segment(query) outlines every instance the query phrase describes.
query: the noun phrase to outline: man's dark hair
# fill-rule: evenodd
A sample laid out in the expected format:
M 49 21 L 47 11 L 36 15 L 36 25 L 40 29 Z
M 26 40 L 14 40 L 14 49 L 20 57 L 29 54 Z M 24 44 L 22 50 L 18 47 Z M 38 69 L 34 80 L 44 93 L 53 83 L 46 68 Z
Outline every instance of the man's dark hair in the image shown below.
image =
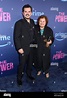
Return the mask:
M 24 8 L 31 8 L 31 13 L 32 11 L 32 7 L 28 4 L 24 5 L 22 8 L 22 12 L 24 12 Z

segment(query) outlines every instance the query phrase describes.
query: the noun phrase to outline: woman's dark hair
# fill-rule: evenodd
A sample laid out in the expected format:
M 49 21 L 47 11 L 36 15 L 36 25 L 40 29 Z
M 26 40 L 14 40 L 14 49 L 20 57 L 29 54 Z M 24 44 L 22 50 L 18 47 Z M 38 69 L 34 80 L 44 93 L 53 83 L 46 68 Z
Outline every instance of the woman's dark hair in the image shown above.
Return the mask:
M 41 18 L 45 18 L 46 22 L 46 27 L 48 23 L 48 19 L 47 16 L 43 15 L 42 15 L 38 17 L 37 22 L 38 27 L 39 25 L 39 21 Z
M 28 4 L 24 5 L 22 8 L 22 12 L 24 12 L 24 8 L 31 8 L 31 13 L 32 11 L 32 7 Z

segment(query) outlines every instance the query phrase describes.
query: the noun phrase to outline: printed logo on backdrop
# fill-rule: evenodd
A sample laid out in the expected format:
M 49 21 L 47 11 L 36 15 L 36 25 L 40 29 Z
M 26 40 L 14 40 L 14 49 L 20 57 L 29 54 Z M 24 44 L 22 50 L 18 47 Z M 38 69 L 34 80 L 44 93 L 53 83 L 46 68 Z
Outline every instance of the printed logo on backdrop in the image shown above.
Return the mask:
M 55 38 L 57 41 L 61 41 L 65 39 L 67 39 L 67 33 L 63 33 L 59 32 L 60 33 L 55 33 Z
M 9 62 L 9 64 L 5 59 L 4 61 L 0 61 L 0 71 L 2 72 L 13 69 L 14 67 L 13 62 Z
M 51 7 L 50 10 L 53 11 L 59 11 L 59 8 L 57 7 Z
M 60 64 L 57 62 L 51 62 L 51 64 L 49 65 L 54 66 L 58 66 Z
M 53 60 L 57 60 L 62 59 L 66 56 L 67 56 L 67 54 L 66 54 L 61 51 L 56 51 L 56 54 L 53 55 Z
M 0 34 L 0 47 L 4 47 L 11 44 L 10 37 L 11 36 L 3 35 Z
M 55 22 L 67 22 L 67 15 L 65 15 L 65 12 L 60 12 L 58 13 L 60 14 L 56 15 L 55 20 Z
M 44 15 L 44 12 L 39 11 L 32 9 L 35 11 L 32 12 L 32 16 L 37 16 Z
M 32 16 L 39 17 L 37 16 L 44 15 L 44 12 L 39 11 L 35 10 L 34 11 L 34 7 L 33 9 Z M 38 20 L 34 20 L 36 24 L 37 21 Z
M 8 12 L 3 11 L 3 8 L 0 8 L 0 23 L 1 21 L 8 22 L 6 21 L 11 21 L 11 14 Z
M 60 1 L 66 2 L 67 0 L 62 0 Z

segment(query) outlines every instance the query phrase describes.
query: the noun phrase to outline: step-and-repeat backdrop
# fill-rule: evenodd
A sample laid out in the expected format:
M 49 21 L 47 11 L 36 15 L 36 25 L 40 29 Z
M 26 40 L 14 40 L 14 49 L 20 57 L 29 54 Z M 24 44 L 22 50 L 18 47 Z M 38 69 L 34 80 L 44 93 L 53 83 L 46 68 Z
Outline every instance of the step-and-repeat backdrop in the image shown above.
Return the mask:
M 18 64 L 18 55 L 15 49 L 13 39 L 13 33 L 14 25 L 16 21 L 22 18 L 22 6 L 25 4 L 30 4 L 32 6 L 33 10 L 32 17 L 30 18 L 33 18 L 35 22 L 36 23 L 38 16 L 43 15 L 43 14 L 47 16 L 49 20 L 49 24 L 48 25 L 53 29 L 54 33 L 55 40 L 52 46 L 51 47 L 51 66 L 59 66 L 59 63 L 63 63 L 67 62 L 67 0 L 0 0 L 0 77 L 3 76 L 9 75 L 15 73 L 16 73 Z

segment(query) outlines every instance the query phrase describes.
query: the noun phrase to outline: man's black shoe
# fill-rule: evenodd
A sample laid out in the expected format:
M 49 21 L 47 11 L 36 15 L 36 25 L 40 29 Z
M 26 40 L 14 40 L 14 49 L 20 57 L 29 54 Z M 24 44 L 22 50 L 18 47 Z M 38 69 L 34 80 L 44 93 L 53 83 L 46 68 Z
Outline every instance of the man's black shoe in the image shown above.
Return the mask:
M 28 77 L 30 80 L 35 81 L 35 78 L 33 77 L 28 75 Z
M 21 86 L 22 84 L 22 80 L 19 80 L 18 78 L 17 82 L 18 86 Z

